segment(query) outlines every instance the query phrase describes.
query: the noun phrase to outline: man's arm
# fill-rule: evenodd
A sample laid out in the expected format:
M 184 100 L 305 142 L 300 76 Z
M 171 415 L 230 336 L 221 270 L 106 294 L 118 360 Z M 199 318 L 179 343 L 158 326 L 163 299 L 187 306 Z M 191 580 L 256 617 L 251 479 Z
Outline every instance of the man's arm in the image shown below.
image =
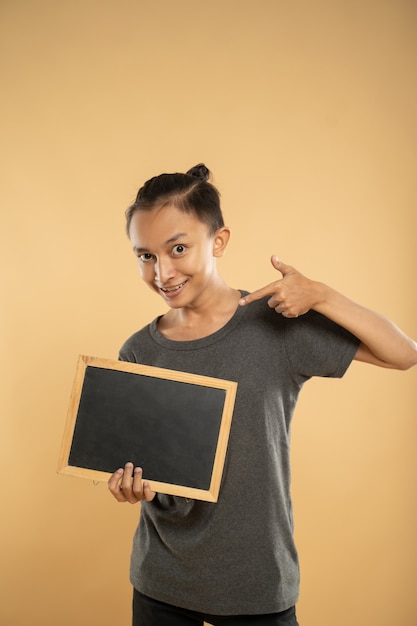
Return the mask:
M 400 330 L 395 324 L 385 317 L 369 309 L 358 304 L 324 284 L 307 278 L 294 268 L 279 261 L 274 255 L 271 260 L 274 267 L 282 273 L 282 278 L 246 296 L 239 301 L 242 306 L 269 295 L 268 305 L 284 316 L 290 318 L 295 318 L 311 309 L 320 313 L 349 331 L 359 339 L 361 343 L 355 356 L 356 360 L 384 367 L 405 370 L 417 364 L 417 344 Z

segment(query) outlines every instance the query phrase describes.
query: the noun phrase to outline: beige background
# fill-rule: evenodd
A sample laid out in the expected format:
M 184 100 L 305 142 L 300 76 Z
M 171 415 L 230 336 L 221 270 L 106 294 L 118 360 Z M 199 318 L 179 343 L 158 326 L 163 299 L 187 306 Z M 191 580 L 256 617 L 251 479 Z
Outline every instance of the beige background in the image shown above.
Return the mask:
M 162 302 L 141 284 L 124 230 L 123 212 L 144 180 L 163 171 L 182 171 L 202 160 L 213 170 L 233 237 L 221 270 L 233 286 L 254 289 L 275 279 L 269 260 L 271 253 L 393 318 L 409 335 L 417 336 L 415 281 L 417 100 L 415 75 L 417 46 L 417 4 L 411 0 L 216 0 L 206 3 L 189 0 L 74 0 L 70 2 L 5 0 L 0 5 L 2 163 L 1 168 L 1 449 L 2 477 L 0 626 L 128 626 L 130 618 L 129 551 L 139 507 L 117 506 L 103 485 L 55 474 L 77 354 L 114 358 L 123 339 L 164 310 Z M 343 381 L 314 380 L 304 390 L 293 429 L 293 487 L 297 539 L 301 557 L 302 589 L 298 612 L 301 626 L 412 626 L 416 619 L 416 371 L 392 372 L 355 364 Z

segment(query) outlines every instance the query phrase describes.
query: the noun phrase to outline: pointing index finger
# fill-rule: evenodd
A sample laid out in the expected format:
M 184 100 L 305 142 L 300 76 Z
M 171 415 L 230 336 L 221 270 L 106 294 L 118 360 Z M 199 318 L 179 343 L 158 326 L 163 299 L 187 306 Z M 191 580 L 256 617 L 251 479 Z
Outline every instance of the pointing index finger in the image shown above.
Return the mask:
M 274 287 L 275 283 L 270 283 L 270 284 L 251 293 L 242 297 L 239 301 L 239 306 L 244 306 L 253 302 L 261 299 L 265 297 L 274 293 Z

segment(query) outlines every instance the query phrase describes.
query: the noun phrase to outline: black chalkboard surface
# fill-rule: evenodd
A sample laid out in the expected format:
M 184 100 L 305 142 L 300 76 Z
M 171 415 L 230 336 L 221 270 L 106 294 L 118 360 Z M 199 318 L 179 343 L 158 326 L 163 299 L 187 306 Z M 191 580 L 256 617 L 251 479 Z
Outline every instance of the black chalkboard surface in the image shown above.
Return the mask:
M 217 501 L 231 423 L 237 383 L 198 375 L 137 364 L 85 356 L 79 356 L 58 468 L 58 472 L 105 482 L 115 470 L 129 461 L 143 468 L 143 477 L 155 491 L 210 501 Z

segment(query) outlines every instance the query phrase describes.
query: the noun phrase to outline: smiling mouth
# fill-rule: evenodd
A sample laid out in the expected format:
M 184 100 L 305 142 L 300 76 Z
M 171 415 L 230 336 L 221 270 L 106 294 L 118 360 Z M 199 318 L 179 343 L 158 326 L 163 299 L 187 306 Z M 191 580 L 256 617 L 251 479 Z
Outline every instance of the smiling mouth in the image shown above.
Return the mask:
M 174 287 L 167 288 L 161 287 L 158 288 L 164 293 L 168 293 L 167 294 L 173 293 L 179 290 L 185 285 L 186 281 L 184 281 L 184 282 Z

